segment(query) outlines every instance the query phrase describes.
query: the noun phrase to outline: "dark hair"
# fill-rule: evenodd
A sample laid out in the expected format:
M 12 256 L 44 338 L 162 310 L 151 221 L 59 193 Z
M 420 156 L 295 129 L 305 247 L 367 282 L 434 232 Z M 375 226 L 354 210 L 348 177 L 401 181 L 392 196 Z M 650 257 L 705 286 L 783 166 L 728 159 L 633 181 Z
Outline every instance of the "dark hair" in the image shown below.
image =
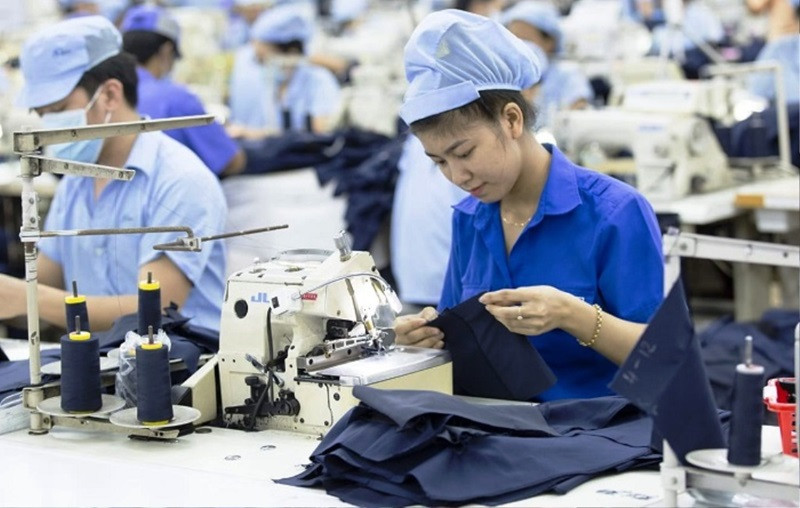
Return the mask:
M 177 46 L 173 40 L 163 35 L 154 32 L 142 30 L 132 30 L 123 33 L 123 51 L 127 52 L 133 55 L 139 64 L 146 64 L 160 49 L 165 43 L 170 42 L 173 46 L 173 51 L 177 52 Z
M 129 106 L 136 108 L 138 101 L 138 95 L 137 91 L 138 83 L 138 77 L 136 71 L 136 62 L 134 57 L 127 53 L 122 52 L 103 61 L 84 73 L 77 85 L 85 90 L 89 96 L 93 96 L 96 92 L 99 86 L 110 79 L 117 79 L 122 83 L 124 96 Z
M 453 8 L 458 10 L 469 11 L 474 4 L 489 3 L 493 0 L 456 0 L 454 3 Z
M 285 54 L 304 54 L 304 43 L 300 40 L 292 40 L 284 43 L 271 43 L 280 53 Z
M 507 90 L 487 90 L 479 92 L 480 98 L 464 106 L 413 122 L 410 126 L 412 133 L 418 133 L 435 129 L 440 132 L 451 134 L 458 131 L 472 122 L 483 121 L 497 126 L 504 107 L 509 103 L 514 103 L 521 109 L 525 128 L 529 130 L 533 127 L 536 117 L 535 109 L 522 95 L 519 91 Z

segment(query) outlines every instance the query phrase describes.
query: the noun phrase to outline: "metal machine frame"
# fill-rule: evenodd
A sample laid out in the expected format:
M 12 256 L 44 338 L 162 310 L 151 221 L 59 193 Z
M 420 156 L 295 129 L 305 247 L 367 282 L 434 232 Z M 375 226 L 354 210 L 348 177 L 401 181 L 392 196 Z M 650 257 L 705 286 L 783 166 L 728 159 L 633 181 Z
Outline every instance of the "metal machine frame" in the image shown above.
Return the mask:
M 36 408 L 48 396 L 55 396 L 60 386 L 57 382 L 42 385 L 41 373 L 40 330 L 38 300 L 37 242 L 42 238 L 60 236 L 82 236 L 173 232 L 186 234 L 173 242 L 154 246 L 158 250 L 200 251 L 202 242 L 289 227 L 284 225 L 197 238 L 190 227 L 182 226 L 161 226 L 134 228 L 46 231 L 41 231 L 38 207 L 39 199 L 32 180 L 43 172 L 127 181 L 131 180 L 136 173 L 132 170 L 44 157 L 40 153 L 44 146 L 61 143 L 204 125 L 211 123 L 215 118 L 211 115 L 194 116 L 56 129 L 15 132 L 13 136 L 14 152 L 20 156 L 22 219 L 20 238 L 24 246 L 30 386 L 23 389 L 23 406 L 30 411 L 30 433 L 43 434 L 55 425 L 96 430 L 103 429 L 144 437 L 163 439 L 177 437 L 180 431 L 174 428 L 164 429 L 134 429 L 117 427 L 105 419 L 92 416 L 78 418 L 44 414 Z

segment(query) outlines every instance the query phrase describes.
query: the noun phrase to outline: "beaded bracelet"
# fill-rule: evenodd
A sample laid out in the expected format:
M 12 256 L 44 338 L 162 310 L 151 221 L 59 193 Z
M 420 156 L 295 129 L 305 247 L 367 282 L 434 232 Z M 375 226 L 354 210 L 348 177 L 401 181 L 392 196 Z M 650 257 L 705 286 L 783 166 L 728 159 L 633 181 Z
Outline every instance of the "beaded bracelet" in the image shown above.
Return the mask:
M 588 342 L 584 342 L 576 338 L 579 344 L 585 347 L 590 347 L 594 345 L 597 340 L 599 336 L 603 321 L 603 313 L 602 309 L 599 305 L 595 303 L 593 307 L 596 313 L 596 318 L 594 332 L 591 338 Z

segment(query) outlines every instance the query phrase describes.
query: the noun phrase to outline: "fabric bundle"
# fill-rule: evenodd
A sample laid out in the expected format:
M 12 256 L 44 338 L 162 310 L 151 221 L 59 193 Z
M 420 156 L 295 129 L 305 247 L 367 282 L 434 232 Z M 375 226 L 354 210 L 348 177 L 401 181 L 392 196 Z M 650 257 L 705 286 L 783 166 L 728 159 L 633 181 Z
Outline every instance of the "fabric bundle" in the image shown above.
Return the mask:
M 652 429 L 651 420 L 635 407 L 618 396 L 576 401 L 559 401 L 542 404 L 486 405 L 472 404 L 455 397 L 433 392 L 406 390 L 381 390 L 358 385 L 352 393 L 362 401 L 334 426 L 311 456 L 312 464 L 301 475 L 276 481 L 290 485 L 323 488 L 343 501 L 362 506 L 459 505 L 467 503 L 494 504 L 505 503 L 548 492 L 564 493 L 599 474 L 614 473 L 657 464 L 661 458 L 649 447 Z

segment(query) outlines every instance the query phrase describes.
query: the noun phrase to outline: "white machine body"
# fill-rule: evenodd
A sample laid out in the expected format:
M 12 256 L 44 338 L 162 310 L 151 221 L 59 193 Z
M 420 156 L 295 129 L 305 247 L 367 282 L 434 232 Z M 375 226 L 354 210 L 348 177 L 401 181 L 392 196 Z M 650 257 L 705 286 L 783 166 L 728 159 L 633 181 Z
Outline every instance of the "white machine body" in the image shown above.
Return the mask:
M 400 305 L 390 287 L 380 278 L 369 252 L 347 252 L 307 251 L 289 251 L 269 261 L 257 263 L 229 277 L 222 311 L 218 368 L 222 408 L 229 422 L 257 429 L 270 428 L 322 435 L 348 410 L 358 402 L 351 394 L 354 385 L 367 385 L 390 388 L 423 389 L 452 393 L 452 370 L 448 352 L 422 348 L 394 347 L 392 326 Z M 260 409 L 256 407 L 257 390 L 271 385 L 273 392 Z M 271 402 L 276 402 L 277 412 L 269 415 L 258 414 Z M 240 406 L 240 410 L 225 409 Z
M 684 81 L 671 81 L 635 85 L 627 88 L 622 106 L 596 110 L 569 110 L 558 113 L 554 130 L 556 138 L 564 150 L 579 163 L 593 167 L 608 155 L 624 150 L 632 153 L 633 171 L 639 191 L 652 202 L 664 202 L 684 197 L 690 194 L 715 190 L 732 184 L 731 172 L 725 155 L 705 117 L 726 118 L 729 112 L 719 93 L 697 83 Z

